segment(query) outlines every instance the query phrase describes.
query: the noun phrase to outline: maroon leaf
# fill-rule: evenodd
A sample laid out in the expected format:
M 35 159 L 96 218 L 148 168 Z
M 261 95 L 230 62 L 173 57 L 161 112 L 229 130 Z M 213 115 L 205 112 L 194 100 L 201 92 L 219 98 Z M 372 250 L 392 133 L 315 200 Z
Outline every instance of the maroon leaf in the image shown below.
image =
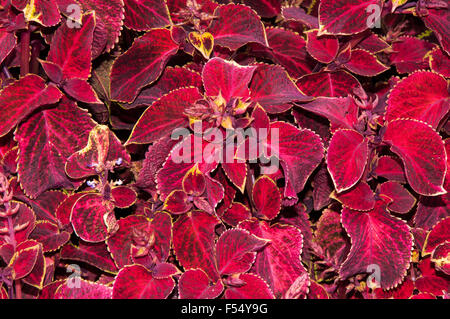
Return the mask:
M 68 176 L 75 179 L 79 179 L 94 175 L 97 175 L 103 171 L 108 164 L 113 166 L 128 165 L 130 162 L 130 156 L 124 148 L 120 141 L 110 129 L 104 125 L 96 125 L 90 132 L 88 142 L 86 143 L 84 148 L 73 154 L 68 158 L 65 166 L 65 170 Z
M 375 4 L 376 8 L 382 8 L 382 2 L 378 0 L 354 0 L 350 1 L 340 0 L 321 0 L 319 8 L 319 12 L 320 34 L 327 34 L 352 35 L 368 29 L 374 21 L 369 21 L 370 16 L 374 11 L 373 7 Z
M 353 49 L 351 52 L 351 57 L 348 62 L 344 63 L 344 67 L 351 72 L 359 75 L 366 76 L 375 76 L 380 74 L 389 69 L 389 68 L 377 60 L 376 56 L 368 51 L 361 49 Z
M 33 231 L 30 235 L 30 238 L 42 243 L 44 252 L 54 251 L 58 249 L 68 242 L 70 238 L 70 233 L 63 231 L 61 233 L 57 225 L 49 221 L 38 221 Z
M 131 48 L 117 59 L 114 63 L 111 72 L 111 99 L 122 102 L 133 102 L 137 94 L 143 87 L 152 83 L 160 76 L 169 58 L 177 52 L 179 46 L 172 40 L 169 29 L 155 29 L 136 39 Z
M 82 5 L 84 12 L 95 11 L 96 21 L 96 26 L 94 32 L 94 39 L 92 47 L 92 57 L 95 58 L 105 51 L 108 52 L 113 48 L 118 41 L 124 18 L 124 4 L 122 0 L 76 0 Z
M 336 132 L 330 142 L 327 154 L 328 169 L 335 185 L 337 192 L 341 192 L 349 189 L 355 185 L 360 179 L 366 166 L 368 155 L 368 142 L 364 136 L 353 130 L 340 129 Z
M 232 61 L 227 61 L 220 58 L 213 58 L 205 64 L 202 73 L 202 77 L 206 95 L 214 97 L 221 95 L 227 102 L 231 100 L 232 97 L 236 97 L 247 98 L 249 95 L 248 86 L 256 69 L 256 66 L 242 66 Z
M 433 252 L 431 257 L 431 261 L 435 264 L 436 269 L 441 271 L 448 275 L 450 274 L 450 264 L 449 260 L 450 252 L 450 243 L 446 242 L 445 242 L 436 247 Z
M 306 41 L 299 35 L 292 31 L 279 28 L 266 28 L 267 37 L 274 61 L 285 67 L 289 74 L 295 78 L 297 78 L 310 72 L 312 67 L 312 62 L 306 51 Z
M 90 75 L 92 52 L 91 46 L 92 44 L 95 25 L 95 19 L 93 14 L 85 14 L 82 19 L 82 24 L 81 28 L 70 28 L 68 23 L 63 23 L 55 33 L 52 42 L 48 56 L 46 61 L 54 63 L 60 67 L 63 75 L 62 79 L 70 79 L 77 78 L 87 80 Z
M 136 108 L 142 106 L 148 106 L 153 104 L 154 102 L 170 92 L 176 89 L 187 87 L 195 87 L 199 88 L 203 85 L 202 82 L 201 75 L 196 72 L 186 68 L 174 67 L 166 67 L 165 71 L 157 81 L 151 86 L 142 90 L 136 99 L 132 104 L 121 104 L 126 109 Z
M 113 299 L 163 299 L 167 298 L 175 287 L 175 283 L 172 278 L 158 279 L 154 278 L 150 272 L 144 267 L 140 265 L 133 265 L 129 266 L 126 266 L 120 270 L 115 280 L 113 288 Z
M 185 269 L 194 268 L 199 268 L 205 271 L 214 282 L 218 279 L 218 271 L 215 264 L 215 256 L 214 229 L 219 224 L 219 220 L 215 217 L 201 211 L 193 211 L 181 216 L 174 224 L 173 231 L 173 246 L 175 254 L 179 262 Z
M 253 187 L 252 194 L 252 198 L 254 202 L 255 207 L 260 215 L 263 219 L 272 220 L 277 216 L 280 211 L 281 205 L 281 199 L 280 192 L 274 181 L 269 177 L 264 175 L 257 179 Z
M 210 280 L 207 275 L 203 270 L 199 269 L 191 269 L 183 273 L 180 278 L 178 283 L 179 295 L 179 299 L 214 299 L 218 297 L 222 292 L 224 288 L 221 280 L 214 284 L 210 283 Z
M 226 47 L 232 50 L 236 50 L 247 43 L 254 42 L 267 46 L 267 40 L 263 24 L 253 10 L 246 6 L 231 4 L 220 6 L 214 11 L 214 16 L 218 18 L 213 20 L 207 30 L 207 31 L 213 35 L 215 44 Z M 233 17 L 231 22 L 230 17 Z
M 76 100 L 81 102 L 88 103 L 99 104 L 103 103 L 99 99 L 96 93 L 92 88 L 86 81 L 82 79 L 72 78 L 72 79 L 65 81 L 62 87 L 67 94 Z
M 159 0 L 124 0 L 125 8 L 125 18 L 124 22 L 125 26 L 131 29 L 139 31 L 147 31 L 156 28 L 163 28 L 169 26 L 171 22 L 167 5 L 165 1 Z
M 353 91 L 361 86 L 357 79 L 345 71 L 338 71 L 334 72 L 323 72 L 308 74 L 302 77 L 297 81 L 297 85 L 301 91 L 310 96 L 319 97 L 321 96 L 326 97 L 345 97 L 350 94 L 353 94 Z
M 372 210 L 375 205 L 375 197 L 373 192 L 368 184 L 362 181 L 355 186 L 346 191 L 340 193 L 335 195 L 336 199 L 341 202 L 343 206 L 354 210 L 365 211 Z
M 13 278 L 16 280 L 20 279 L 30 274 L 34 267 L 40 250 L 41 249 L 41 244 L 33 240 L 28 240 L 21 243 L 17 246 L 16 251 L 10 261 L 8 266 L 12 268 L 13 272 Z
M 435 248 L 444 242 L 448 241 L 448 235 L 450 231 L 450 218 L 446 217 L 448 218 L 443 219 L 436 224 L 431 230 L 428 234 L 425 242 L 423 250 L 423 254 L 426 255 L 432 253 Z
M 440 74 L 441 74 L 446 77 L 450 77 L 450 57 L 439 48 L 437 47 L 430 53 L 429 58 L 429 63 L 431 70 Z
M 223 220 L 228 224 L 232 226 L 237 226 L 240 222 L 251 218 L 252 217 L 250 209 L 245 205 L 241 203 L 237 202 L 233 202 L 231 207 L 226 210 L 222 217 Z
M 62 248 L 61 253 L 61 258 L 76 261 L 80 261 L 94 266 L 104 271 L 112 273 L 116 273 L 118 270 L 108 250 L 107 251 L 107 246 L 103 243 L 95 243 L 97 244 L 80 242 L 78 247 L 71 244 L 66 245 Z
M 60 15 L 57 4 L 54 0 L 47 1 L 43 0 L 31 0 L 26 4 L 27 1 L 13 1 L 13 5 L 20 10 L 23 10 L 27 21 L 32 21 L 40 23 L 44 26 L 49 27 L 54 26 L 60 22 Z M 19 2 L 21 2 L 19 6 Z
M 322 63 L 330 63 L 336 58 L 339 48 L 339 43 L 337 38 L 331 35 L 317 36 L 318 30 L 311 30 L 307 32 L 307 39 L 306 46 L 308 53 L 318 61 Z
M 368 212 L 359 212 L 344 208 L 342 212 L 342 223 L 350 237 L 352 241 L 351 249 L 345 261 L 342 265 L 339 271 L 340 277 L 345 278 L 360 273 L 370 272 L 375 270 L 375 275 L 379 285 L 384 289 L 390 289 L 397 286 L 403 279 L 409 266 L 412 246 L 412 237 L 405 222 L 389 215 L 386 211 L 383 203 L 378 201 L 374 209 Z
M 9 55 L 16 45 L 17 41 L 17 38 L 14 33 L 8 32 L 4 30 L 0 30 L 0 62 L 1 64 L 8 55 Z
M 442 139 L 431 127 L 421 122 L 414 120 L 394 120 L 388 124 L 383 139 L 390 145 L 393 152 L 400 156 L 403 162 L 407 179 L 413 190 L 420 194 L 427 196 L 435 196 L 446 192 L 443 186 L 446 168 L 446 153 Z
M 377 176 L 380 176 L 392 181 L 395 181 L 401 183 L 406 183 L 406 178 L 402 163 L 400 159 L 396 157 L 388 156 L 381 156 L 378 160 L 377 165 L 374 172 Z
M 437 74 L 430 72 L 421 71 L 413 74 L 399 82 L 390 93 L 386 113 L 386 120 L 391 121 L 397 119 L 406 118 L 419 120 L 427 123 L 436 128 L 449 109 L 450 105 L 450 100 L 448 96 L 448 83 L 443 77 Z
M 74 289 L 75 282 L 74 284 L 69 278 L 68 280 L 57 288 L 54 295 L 54 299 L 111 299 L 113 291 L 112 288 L 101 284 L 80 279 L 79 284 L 79 288 Z
M 217 266 L 218 270 L 221 275 L 230 275 L 244 273 L 250 269 L 256 257 L 256 252 L 266 245 L 270 241 L 257 238 L 246 231 L 241 229 L 231 229 L 226 231 L 221 235 L 216 244 Z
M 191 107 L 198 100 L 202 99 L 202 95 L 199 93 L 198 89 L 194 87 L 173 90 L 168 94 L 163 96 L 152 104 L 142 115 L 136 124 L 127 143 L 128 144 L 136 143 L 141 144 L 154 142 L 172 132 L 178 128 L 186 127 L 188 124 L 188 118 L 184 113 L 185 110 Z
M 251 220 L 242 222 L 238 227 L 248 231 L 259 238 L 270 240 L 270 242 L 262 251 L 258 253 L 252 269 L 266 281 L 273 291 L 275 296 L 279 297 L 284 295 L 298 277 L 306 271 L 301 262 L 301 255 L 303 242 L 300 230 L 295 227 L 286 225 L 276 224 L 270 227 L 265 221 L 259 221 L 253 219 Z
M 30 74 L 4 88 L 0 95 L 0 108 L 1 112 L 0 119 L 0 136 L 4 136 L 19 123 L 36 109 L 43 105 L 53 104 L 59 101 L 63 94 L 52 84 L 48 86 L 45 83 L 43 79 L 36 75 L 32 75 Z
M 133 262 L 130 254 L 131 248 L 134 243 L 136 235 L 140 233 L 148 234 L 150 227 L 150 221 L 146 216 L 132 215 L 127 217 L 123 218 L 118 221 L 119 230 L 107 239 L 106 242 L 109 250 L 118 268 L 122 268 L 126 265 L 132 264 Z
M 94 194 L 87 194 L 79 198 L 73 207 L 72 211 L 71 220 L 75 233 L 82 239 L 87 242 L 95 243 L 104 241 L 108 235 L 108 228 L 104 221 L 108 214 L 112 213 L 110 209 L 104 201 L 101 195 L 92 193 Z
M 394 51 L 391 55 L 391 62 L 396 65 L 398 73 L 411 73 L 418 70 L 422 70 L 428 68 L 428 62 L 425 58 L 426 54 L 436 46 L 431 43 L 414 37 L 404 36 L 398 38 L 397 42 L 393 42 L 392 49 Z
M 333 210 L 325 209 L 317 224 L 317 229 L 314 235 L 314 242 L 320 250 L 321 257 L 336 269 L 339 269 L 348 252 L 349 245 L 347 235 L 346 235 L 341 223 L 341 215 Z M 316 254 L 318 249 L 316 247 Z
M 87 142 L 89 131 L 94 125 L 92 120 L 86 112 L 78 108 L 75 103 L 63 97 L 63 99 L 56 108 L 45 110 L 36 114 L 31 117 L 23 124 L 19 128 L 16 133 L 16 138 L 19 144 L 19 163 L 18 169 L 20 182 L 26 194 L 35 197 L 49 189 L 59 187 L 73 188 L 75 184 L 66 176 L 64 166 L 66 159 L 72 154 L 83 147 Z
M 137 200 L 137 196 L 136 192 L 132 189 L 126 186 L 119 186 L 117 187 L 113 187 L 111 190 L 111 195 L 113 199 L 113 202 L 117 208 L 127 208 L 133 205 L 134 205 Z
M 228 299 L 274 299 L 274 295 L 266 282 L 260 277 L 258 275 L 249 273 L 250 274 L 240 274 L 239 279 L 243 281 L 244 285 L 239 287 L 228 287 L 225 292 L 225 298 Z
M 250 86 L 251 96 L 252 101 L 258 102 L 268 113 L 280 113 L 292 108 L 288 103 L 308 100 L 309 98 L 302 93 L 296 86 L 283 68 L 277 65 L 271 65 L 261 64 L 256 71 Z
M 244 0 L 244 3 L 249 6 L 253 8 L 261 17 L 268 18 L 276 16 L 281 12 L 281 2 L 283 1 L 277 0 Z
M 422 17 L 427 27 L 433 30 L 443 49 L 450 55 L 450 50 L 449 27 L 447 22 L 446 24 L 446 19 L 448 16 L 448 7 L 434 8 L 431 7 L 426 9 L 427 14 Z
M 380 196 L 385 197 L 388 204 L 388 209 L 392 211 L 397 213 L 404 214 L 408 213 L 414 206 L 417 200 L 401 185 L 395 182 L 390 182 L 381 183 L 379 191 Z

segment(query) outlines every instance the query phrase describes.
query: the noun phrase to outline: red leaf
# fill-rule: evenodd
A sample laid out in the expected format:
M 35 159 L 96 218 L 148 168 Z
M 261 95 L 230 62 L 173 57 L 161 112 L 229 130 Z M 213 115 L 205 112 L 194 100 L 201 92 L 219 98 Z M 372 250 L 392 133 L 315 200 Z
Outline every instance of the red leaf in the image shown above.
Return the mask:
M 35 197 L 46 190 L 58 187 L 73 188 L 75 184 L 67 177 L 64 169 L 64 165 L 67 158 L 86 144 L 88 137 L 88 133 L 94 125 L 92 120 L 85 111 L 78 108 L 75 103 L 63 97 L 63 99 L 56 108 L 45 110 L 34 115 L 19 127 L 16 133 L 16 138 L 19 144 L 19 163 L 18 169 L 20 182 L 26 194 Z
M 63 94 L 52 84 L 48 86 L 45 83 L 43 79 L 36 75 L 32 75 L 30 74 L 11 84 L 3 89 L 0 94 L 0 137 L 5 135 L 31 113 L 42 105 L 53 104 L 59 101 Z
M 383 137 L 384 141 L 391 145 L 391 150 L 398 155 L 399 155 L 403 162 L 407 179 L 413 190 L 422 195 L 429 196 L 434 196 L 446 193 L 443 187 L 446 169 L 446 160 L 447 156 L 442 139 L 431 127 L 421 122 L 414 120 L 402 120 L 395 120 L 389 123 Z
M 443 219 L 436 224 L 431 230 L 428 234 L 425 242 L 422 254 L 425 255 L 431 254 L 436 247 L 445 242 L 449 240 L 450 226 L 450 218 L 446 217 L 448 218 Z
M 124 4 L 122 0 L 75 0 L 82 4 L 84 13 L 92 11 L 95 11 L 96 25 L 94 32 L 94 39 L 92 47 L 92 57 L 96 58 L 105 51 L 108 52 L 113 48 L 118 41 L 124 18 Z
M 111 99 L 122 102 L 133 102 L 138 92 L 144 87 L 154 82 L 161 74 L 169 58 L 177 52 L 179 46 L 172 40 L 169 29 L 155 29 L 136 39 L 130 49 L 115 60 L 111 72 Z
M 280 113 L 292 108 L 288 103 L 309 100 L 309 97 L 305 96 L 297 87 L 283 68 L 277 65 L 273 65 L 259 64 L 250 86 L 251 96 L 252 101 L 259 103 L 268 113 Z
M 78 199 L 72 210 L 71 220 L 75 233 L 82 239 L 87 242 L 95 243 L 104 241 L 108 235 L 107 225 L 105 225 L 105 217 L 113 212 L 107 207 L 101 195 L 93 193 L 91 194 L 87 194 Z
M 169 26 L 171 23 L 169 12 L 166 2 L 162 0 L 124 0 L 125 8 L 125 18 L 124 22 L 125 26 L 131 29 L 139 31 L 147 31 L 156 28 L 163 28 Z
M 326 97 L 345 97 L 352 94 L 357 88 L 361 88 L 361 86 L 357 79 L 350 74 L 344 71 L 328 72 L 323 72 L 308 74 L 297 80 L 297 85 L 301 91 L 310 96 L 319 97 L 321 96 Z
M 349 189 L 355 185 L 360 180 L 366 166 L 368 155 L 368 142 L 364 136 L 353 130 L 341 129 L 336 132 L 331 139 L 327 154 L 328 169 L 330 173 L 338 193 Z
M 57 208 L 56 211 L 56 217 L 57 221 L 63 225 L 61 226 L 68 226 L 70 223 L 70 218 L 72 211 L 72 209 L 76 202 L 79 198 L 85 195 L 85 193 L 76 193 L 68 197 L 62 202 L 60 204 Z
M 164 203 L 164 205 L 163 209 L 173 214 L 177 215 L 187 213 L 193 206 L 191 202 L 189 201 L 188 194 L 182 190 L 175 190 L 168 195 Z
M 228 224 L 235 227 L 236 226 L 242 221 L 249 219 L 252 217 L 250 210 L 247 206 L 241 203 L 237 202 L 233 202 L 231 207 L 226 210 L 222 217 L 223 220 Z
M 146 153 L 146 158 L 144 159 L 143 166 L 139 174 L 136 184 L 137 187 L 145 189 L 148 192 L 156 192 L 156 180 L 155 180 L 157 171 L 161 168 L 169 155 L 172 148 L 177 144 L 176 140 L 171 139 L 171 137 L 165 137 L 155 142 L 153 145 L 149 146 L 148 150 Z
M 28 275 L 23 278 L 22 279 L 23 282 L 29 285 L 39 289 L 42 289 L 44 284 L 45 276 L 48 275 L 47 273 L 45 257 L 44 256 L 42 244 L 39 244 L 39 247 L 37 257 L 33 269 Z
M 72 78 L 72 79 L 65 81 L 63 85 L 63 88 L 66 93 L 73 98 L 78 101 L 85 103 L 101 104 L 102 103 L 99 99 L 96 93 L 92 88 L 85 80 L 76 78 Z
M 294 21 L 299 22 L 309 27 L 310 28 L 318 28 L 319 26 L 317 17 L 307 14 L 306 13 L 304 9 L 300 7 L 283 7 L 282 10 L 282 16 L 285 20 L 290 21 Z
M 42 249 L 41 244 L 33 240 L 28 240 L 19 244 L 16 249 L 15 253 L 10 261 L 8 266 L 13 269 L 13 278 L 16 280 L 20 279 L 30 274 L 34 267 L 39 253 L 40 249 Z
M 252 235 L 247 231 L 240 229 L 231 229 L 226 231 L 221 235 L 216 244 L 217 265 L 219 273 L 222 275 L 230 275 L 244 273 L 250 269 L 256 257 L 256 252 L 265 246 L 270 240 L 263 240 Z
M 6 57 L 10 54 L 15 47 L 17 43 L 17 38 L 14 33 L 8 32 L 4 30 L 0 30 L 0 63 L 2 63 Z
M 283 296 L 299 276 L 306 272 L 301 262 L 301 255 L 303 242 L 300 230 L 293 226 L 277 224 L 270 227 L 268 223 L 264 221 L 259 221 L 254 219 L 242 222 L 238 227 L 248 231 L 259 238 L 270 240 L 270 242 L 262 251 L 258 253 L 252 269 L 267 282 L 272 289 L 276 297 Z
M 180 88 L 193 87 L 201 88 L 203 86 L 201 75 L 196 72 L 186 68 L 174 67 L 166 67 L 164 72 L 154 85 L 143 89 L 132 104 L 122 104 L 121 106 L 126 109 L 130 109 L 139 107 L 152 105 L 155 101 L 172 91 Z
M 251 7 L 262 17 L 266 18 L 270 18 L 278 15 L 281 11 L 281 0 L 244 0 L 244 4 L 245 4 Z
M 57 225 L 49 221 L 37 221 L 36 226 L 30 236 L 31 239 L 34 239 L 42 244 L 44 252 L 48 252 L 57 250 L 62 246 L 69 241 L 70 237 L 70 233 L 63 231 L 61 233 Z
M 449 259 L 450 255 L 450 244 L 449 242 L 445 242 L 436 247 L 433 252 L 431 257 L 431 261 L 435 264 L 436 269 L 441 271 L 448 275 L 450 274 L 450 263 Z
M 375 271 L 374 275 L 382 289 L 390 289 L 395 287 L 403 280 L 410 263 L 412 244 L 412 237 L 406 223 L 389 215 L 386 211 L 383 203 L 378 201 L 374 209 L 368 212 L 359 212 L 344 208 L 342 212 L 342 223 L 350 237 L 352 241 L 351 249 L 345 261 L 342 265 L 339 271 L 341 278 L 347 278 L 356 274 Z
M 336 269 L 339 269 L 346 256 L 349 247 L 348 238 L 341 224 L 341 218 L 340 214 L 327 208 L 322 214 L 322 215 L 317 223 L 317 229 L 314 235 L 314 242 L 316 246 L 320 248 L 321 257 Z M 314 250 L 317 252 L 317 248 Z
M 305 104 L 299 104 L 299 106 L 306 110 L 310 111 L 326 118 L 330 121 L 331 127 L 333 132 L 338 129 L 348 129 L 353 130 L 354 124 L 356 124 L 358 120 L 358 108 L 351 97 L 341 98 L 336 98 L 320 97 L 309 103 Z
M 64 283 L 58 287 L 54 295 L 53 299 L 111 299 L 113 291 L 113 289 L 104 285 L 84 280 L 80 278 L 79 284 L 79 288 L 76 288 L 76 283 L 74 283 L 69 279 Z
M 130 215 L 130 216 L 123 218 L 118 221 L 119 230 L 114 234 L 106 240 L 107 245 L 110 252 L 118 268 L 122 268 L 126 265 L 132 264 L 133 262 L 130 254 L 131 248 L 134 243 L 134 233 L 148 233 L 150 229 L 151 224 L 149 219 L 144 216 L 134 215 Z
M 132 265 L 130 266 L 125 266 L 118 274 L 115 280 L 113 288 L 113 299 L 166 299 L 175 287 L 175 283 L 172 278 L 158 279 L 154 278 L 150 272 L 144 267 L 140 265 Z
M 377 60 L 376 56 L 368 51 L 361 49 L 353 49 L 351 52 L 351 57 L 349 61 L 343 64 L 346 69 L 353 73 L 364 76 L 371 77 L 378 75 L 389 69 L 389 68 Z
M 404 170 L 401 161 L 398 157 L 386 156 L 381 156 L 378 160 L 377 165 L 374 172 L 376 176 L 380 176 L 385 178 L 391 181 L 395 181 L 401 183 L 407 183 L 406 178 Z
M 392 50 L 394 51 L 391 55 L 391 62 L 396 65 L 398 73 L 411 73 L 420 70 L 426 69 L 428 66 L 428 62 L 425 58 L 426 54 L 433 49 L 435 45 L 429 42 L 414 37 L 406 36 L 402 36 L 397 39 L 397 41 L 392 44 Z
M 388 204 L 388 209 L 392 211 L 397 213 L 404 214 L 408 213 L 414 206 L 416 202 L 415 197 L 408 192 L 403 186 L 395 182 L 389 182 L 384 183 L 380 185 L 379 192 L 380 196 L 386 197 L 386 201 Z
M 176 129 L 186 127 L 188 124 L 188 118 L 184 113 L 185 110 L 193 106 L 196 101 L 202 99 L 202 95 L 199 93 L 198 89 L 194 87 L 182 88 L 174 90 L 154 102 L 142 115 L 134 127 L 127 144 L 142 144 L 154 142 L 163 137 L 171 133 Z
M 414 119 L 426 122 L 434 128 L 436 128 L 449 109 L 450 105 L 450 100 L 448 96 L 448 83 L 443 77 L 437 74 L 430 72 L 421 71 L 413 74 L 404 79 L 397 84 L 390 93 L 385 117 L 387 121 L 404 118 Z
M 429 63 L 430 67 L 433 71 L 441 74 L 446 77 L 450 77 L 450 57 L 439 48 L 437 47 L 430 53 L 429 58 Z
M 120 186 L 116 187 L 111 188 L 111 195 L 113 199 L 113 202 L 117 208 L 127 208 L 133 205 L 137 200 L 137 196 L 136 192 L 132 189 L 126 186 Z
M 257 179 L 253 187 L 252 194 L 252 198 L 254 202 L 255 207 L 260 215 L 263 219 L 272 220 L 277 216 L 280 211 L 281 205 L 281 199 L 280 192 L 274 181 L 270 177 L 263 175 Z
M 232 50 L 236 50 L 247 43 L 254 42 L 267 46 L 267 40 L 263 24 L 253 10 L 246 6 L 231 4 L 220 6 L 215 10 L 213 15 L 218 18 L 213 20 L 206 31 L 213 35 L 215 44 L 228 48 Z M 230 17 L 233 17 L 231 22 Z
M 190 135 L 173 148 L 164 165 L 163 168 L 158 171 L 156 178 L 162 201 L 174 190 L 178 189 L 182 189 L 182 181 L 187 172 L 197 164 L 200 171 L 205 174 L 210 172 L 218 166 L 219 157 L 221 149 L 221 144 L 209 143 L 203 140 L 200 136 L 194 135 Z
M 63 23 L 54 34 L 47 59 L 48 62 L 54 63 L 60 67 L 62 71 L 63 79 L 70 79 L 77 78 L 87 80 L 90 76 L 92 53 L 91 45 L 92 45 L 95 23 L 94 13 L 83 15 L 81 28 L 71 28 L 68 23 Z
M 77 247 L 71 244 L 66 245 L 62 248 L 61 253 L 61 258 L 69 260 L 76 261 L 84 262 L 104 271 L 111 273 L 116 273 L 118 270 L 108 250 L 107 251 L 107 246 L 103 243 L 95 243 L 97 244 L 90 243 L 80 242 Z
M 67 159 L 65 166 L 65 170 L 68 176 L 74 179 L 81 179 L 90 176 L 97 175 L 103 171 L 108 163 L 113 164 L 113 166 L 128 165 L 131 161 L 130 156 L 122 145 L 120 141 L 110 129 L 104 125 L 96 125 L 90 132 L 88 141 L 84 148 L 73 154 Z
M 180 278 L 178 283 L 179 295 L 179 299 L 214 299 L 218 297 L 223 291 L 224 287 L 221 280 L 214 284 L 211 284 L 209 279 L 207 275 L 203 270 L 199 269 L 191 269 L 183 273 Z
M 426 8 L 427 14 L 421 17 L 424 21 L 426 26 L 434 31 L 434 33 L 439 41 L 443 49 L 450 55 L 450 49 L 449 26 L 446 19 L 448 16 L 448 7 L 435 8 L 429 7 L 431 8 Z
M 173 229 L 173 248 L 178 261 L 185 269 L 194 268 L 200 268 L 205 271 L 214 282 L 219 278 L 217 269 L 215 263 L 215 256 L 214 229 L 219 224 L 219 220 L 213 216 L 201 211 L 195 211 L 182 215 L 175 223 Z
M 274 27 L 272 28 L 266 28 L 267 37 L 269 45 L 274 61 L 282 65 L 292 77 L 297 78 L 311 72 L 312 68 L 311 64 L 313 61 L 308 55 L 306 51 L 306 42 L 300 35 L 292 31 Z
M 326 34 L 352 35 L 363 31 L 370 27 L 370 23 L 369 19 L 373 11 L 370 6 L 376 5 L 376 8 L 382 8 L 382 2 L 378 0 L 354 0 L 350 1 L 342 0 L 321 0 L 319 8 L 319 13 L 320 33 Z
M 271 290 L 267 284 L 262 278 L 255 274 L 249 274 L 241 274 L 238 279 L 242 280 L 245 284 L 243 286 L 237 287 L 232 286 L 227 288 L 225 292 L 225 298 L 228 299 L 274 299 L 274 296 Z
M 255 66 L 242 66 L 232 61 L 227 61 L 220 58 L 211 58 L 205 65 L 202 72 L 202 77 L 206 95 L 214 97 L 221 95 L 227 102 L 231 100 L 232 97 L 248 98 L 249 94 L 248 86 L 257 67 Z
M 224 172 L 226 175 L 230 180 L 241 192 L 242 193 L 244 193 L 244 189 L 246 184 L 247 170 L 247 164 L 245 163 L 240 163 L 235 161 L 231 163 L 229 163 L 225 162 L 221 164 Z
M 38 23 L 46 27 L 56 26 L 60 21 L 60 13 L 57 5 L 55 0 L 29 0 L 25 7 L 25 1 L 21 1 L 23 4 L 23 8 L 21 5 L 17 6 L 18 1 L 13 1 L 13 5 L 17 7 L 19 10 L 23 10 L 27 21 L 33 21 Z
M 318 61 L 322 63 L 330 63 L 336 58 L 339 48 L 339 42 L 337 38 L 331 35 L 317 36 L 318 30 L 311 30 L 306 33 L 307 37 L 306 47 L 308 51 L 308 53 Z
M 361 181 L 355 186 L 348 190 L 338 194 L 334 195 L 338 201 L 340 201 L 343 205 L 343 206 L 354 210 L 365 211 L 372 210 L 375 205 L 375 198 L 374 194 L 369 185 L 365 182 Z

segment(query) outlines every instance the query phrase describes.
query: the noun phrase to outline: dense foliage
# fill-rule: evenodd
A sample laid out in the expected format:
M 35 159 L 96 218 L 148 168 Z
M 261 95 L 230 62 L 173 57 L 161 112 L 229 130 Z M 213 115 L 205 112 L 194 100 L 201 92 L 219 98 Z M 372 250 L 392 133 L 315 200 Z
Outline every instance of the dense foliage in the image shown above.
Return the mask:
M 0 288 L 1 298 L 448 298 L 450 273 L 449 122 L 450 30 L 448 1 L 430 0 L 241 0 L 0 0 Z

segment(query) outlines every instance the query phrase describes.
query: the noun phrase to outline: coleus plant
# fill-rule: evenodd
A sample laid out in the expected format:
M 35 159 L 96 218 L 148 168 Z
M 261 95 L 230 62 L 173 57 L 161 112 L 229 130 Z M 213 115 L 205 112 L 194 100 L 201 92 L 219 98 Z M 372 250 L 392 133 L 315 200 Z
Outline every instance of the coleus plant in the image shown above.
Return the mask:
M 449 297 L 450 260 L 449 245 L 449 80 L 450 76 L 448 2 L 433 0 L 272 0 L 268 1 L 182 0 L 0 0 L 0 260 L 0 298 L 191 298 L 281 298 L 292 299 L 362 298 L 429 299 Z

